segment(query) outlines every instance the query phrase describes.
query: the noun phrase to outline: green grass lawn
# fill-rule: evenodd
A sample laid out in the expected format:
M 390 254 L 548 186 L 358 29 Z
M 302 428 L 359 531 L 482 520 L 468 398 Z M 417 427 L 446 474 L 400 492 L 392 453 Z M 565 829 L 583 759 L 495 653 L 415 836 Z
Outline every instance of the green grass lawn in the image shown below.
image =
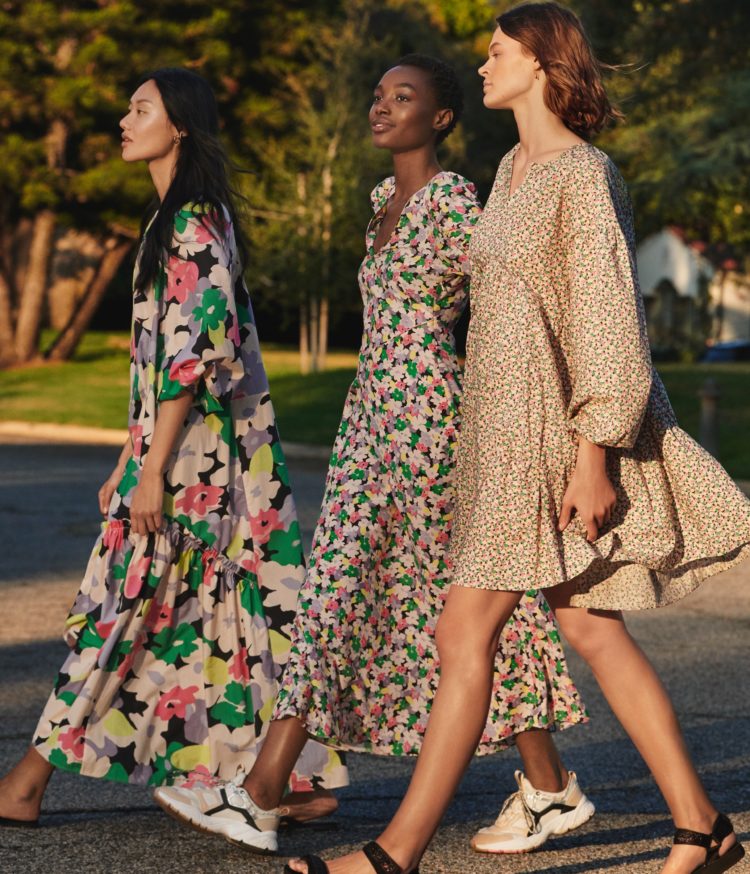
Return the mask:
M 128 397 L 128 339 L 126 335 L 90 332 L 85 337 L 73 361 L 57 365 L 26 367 L 0 372 L 0 420 L 66 423 L 115 428 L 125 428 Z M 282 436 L 287 441 L 331 445 L 340 418 L 343 402 L 356 365 L 356 352 L 333 352 L 329 357 L 329 369 L 321 374 L 303 376 L 299 373 L 296 349 L 263 344 L 263 354 Z M 660 364 L 659 369 L 681 424 L 693 436 L 697 435 L 700 409 L 698 392 L 707 377 L 715 378 L 720 390 L 719 409 L 721 461 L 735 478 L 750 480 L 750 364 L 714 365 L 669 364 Z

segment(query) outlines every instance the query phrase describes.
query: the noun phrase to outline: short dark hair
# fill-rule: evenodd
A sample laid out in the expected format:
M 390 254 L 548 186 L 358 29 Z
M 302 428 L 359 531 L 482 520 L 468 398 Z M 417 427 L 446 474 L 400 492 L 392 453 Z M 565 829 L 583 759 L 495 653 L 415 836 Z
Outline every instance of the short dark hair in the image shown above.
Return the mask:
M 440 109 L 451 109 L 453 116 L 451 122 L 445 129 L 438 131 L 437 144 L 441 143 L 455 128 L 463 112 L 463 90 L 456 72 L 452 66 L 441 60 L 430 56 L 417 53 L 411 53 L 400 58 L 396 66 L 408 66 L 423 70 L 429 74 L 432 87 Z

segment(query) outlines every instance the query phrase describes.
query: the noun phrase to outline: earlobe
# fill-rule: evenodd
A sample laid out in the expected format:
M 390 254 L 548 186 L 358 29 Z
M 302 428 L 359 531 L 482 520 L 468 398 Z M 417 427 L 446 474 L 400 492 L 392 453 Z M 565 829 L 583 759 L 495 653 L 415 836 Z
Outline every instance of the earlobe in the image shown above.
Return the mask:
M 434 126 L 435 130 L 443 130 L 448 127 L 449 127 L 453 119 L 453 110 L 447 109 L 439 112 L 435 119 Z

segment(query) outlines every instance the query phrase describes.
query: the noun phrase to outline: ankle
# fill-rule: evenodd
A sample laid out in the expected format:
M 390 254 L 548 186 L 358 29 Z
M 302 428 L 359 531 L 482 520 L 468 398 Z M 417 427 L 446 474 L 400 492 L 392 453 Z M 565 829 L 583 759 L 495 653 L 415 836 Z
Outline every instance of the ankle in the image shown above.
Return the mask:
M 263 785 L 252 779 L 252 775 L 248 775 L 243 782 L 242 786 L 256 805 L 263 810 L 272 810 L 278 807 L 281 802 L 281 797 L 275 798 L 272 794 L 267 791 Z
M 566 770 L 560 771 L 546 770 L 542 772 L 533 772 L 531 776 L 527 773 L 523 773 L 528 784 L 535 790 L 551 794 L 558 794 L 562 792 L 566 789 L 569 779 L 569 775 Z

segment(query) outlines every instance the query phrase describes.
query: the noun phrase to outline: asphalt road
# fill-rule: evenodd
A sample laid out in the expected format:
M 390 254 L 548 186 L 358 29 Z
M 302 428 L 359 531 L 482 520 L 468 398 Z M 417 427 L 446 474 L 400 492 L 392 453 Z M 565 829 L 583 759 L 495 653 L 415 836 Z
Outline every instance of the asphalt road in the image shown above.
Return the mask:
M 73 445 L 6 443 L 0 445 L 0 731 L 0 773 L 22 754 L 66 649 L 58 636 L 97 531 L 96 491 L 115 461 L 116 449 Z M 513 771 L 519 765 L 514 751 L 474 762 L 421 868 L 427 874 L 473 874 L 477 872 L 634 872 L 657 872 L 670 840 L 671 827 L 664 805 L 645 768 L 604 703 L 587 669 L 573 656 L 570 667 L 586 699 L 593 720 L 558 737 L 563 756 L 597 806 L 597 816 L 582 829 L 529 856 L 481 857 L 470 851 L 467 841 L 476 829 L 494 819 L 500 802 L 513 787 Z M 741 837 L 750 842 L 750 689 L 748 682 L 750 627 L 750 565 L 745 565 L 711 582 L 676 607 L 632 616 L 630 625 L 658 667 L 673 696 L 689 742 L 705 782 L 719 807 L 732 815 Z M 155 809 L 146 790 L 56 773 L 44 804 L 42 828 L 32 833 L 14 829 L 0 829 L 0 872 L 45 872 L 49 873 L 204 872 L 276 874 L 283 867 L 278 860 L 262 860 L 215 839 L 186 830 Z M 342 792 L 339 813 L 327 822 L 284 832 L 282 847 L 291 855 L 309 850 L 333 854 L 353 848 L 374 836 L 395 808 L 408 780 L 412 762 L 361 755 L 350 757 L 352 784 Z M 320 462 L 290 462 L 302 522 L 308 538 L 322 490 L 324 469 Z M 750 860 L 732 871 L 750 873 Z

